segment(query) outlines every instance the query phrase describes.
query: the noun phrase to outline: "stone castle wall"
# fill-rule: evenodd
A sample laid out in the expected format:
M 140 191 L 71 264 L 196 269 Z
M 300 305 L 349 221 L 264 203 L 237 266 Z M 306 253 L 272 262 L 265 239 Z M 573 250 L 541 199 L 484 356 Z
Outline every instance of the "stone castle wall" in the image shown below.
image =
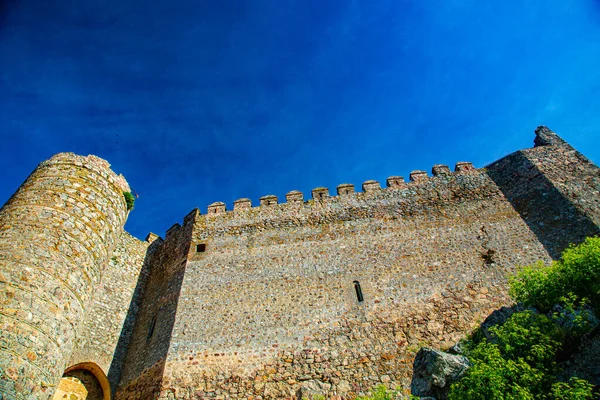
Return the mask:
M 572 243 L 581 243 L 585 237 L 600 234 L 600 191 L 600 171 L 597 166 L 547 128 L 541 126 L 536 132 L 535 148 L 518 151 L 488 166 L 489 174 L 538 239 L 553 258 L 558 258 L 563 250 Z
M 394 188 L 317 200 L 312 204 L 282 205 L 200 217 L 194 243 L 206 243 L 206 252 L 192 255 L 185 274 L 162 385 L 162 398 L 183 398 L 206 397 L 245 398 L 255 396 L 266 398 L 294 397 L 301 388 L 319 388 L 323 395 L 350 397 L 365 393 L 378 383 L 408 388 L 414 350 L 426 343 L 437 347 L 451 344 L 492 310 L 507 301 L 504 276 L 516 264 L 529 263 L 539 258 L 549 260 L 548 254 L 484 171 L 470 171 L 415 181 L 402 190 Z M 358 301 L 354 282 L 359 282 L 365 301 Z
M 185 272 L 190 245 L 192 241 L 193 221 L 198 212 L 195 210 L 185 218 L 184 228 L 177 224 L 168 231 L 164 241 L 154 235 L 150 235 L 155 251 L 147 258 L 149 275 L 143 289 L 143 296 L 127 353 L 121 378 L 121 386 L 116 398 L 133 398 L 148 399 L 159 390 L 175 318 L 182 279 Z
M 162 338 L 159 346 L 146 339 L 161 362 L 137 362 L 139 374 L 124 384 L 118 398 L 190 399 L 195 398 L 291 398 L 317 392 L 327 397 L 354 398 L 378 384 L 409 389 L 413 356 L 421 346 L 448 347 L 474 327 L 491 311 L 507 303 L 506 277 L 517 266 L 540 260 L 548 262 L 570 243 L 598 233 L 598 168 L 553 134 L 540 129 L 535 148 L 519 151 L 481 170 L 473 170 L 468 163 L 459 163 L 454 174 L 445 166 L 433 167 L 434 178 L 421 171 L 412 172 L 409 184 L 398 177 L 391 177 L 385 190 L 372 180 L 365 183 L 360 194 L 350 185 L 339 185 L 338 196 L 330 197 L 326 188 L 313 189 L 312 200 L 304 202 L 300 192 L 290 192 L 283 205 L 273 196 L 264 196 L 256 208 L 246 198 L 234 202 L 234 211 L 226 211 L 224 203 L 211 203 L 207 215 L 190 214 L 182 227 L 174 226 L 167 234 L 165 246 L 157 251 L 171 256 L 166 265 L 180 292 L 170 291 L 168 300 L 177 307 L 175 317 L 150 310 L 139 334 L 148 335 L 148 319 L 153 315 L 169 335 Z M 364 299 L 359 303 L 354 283 L 359 282 Z M 184 250 L 172 252 L 177 245 Z
M 123 328 L 132 304 L 132 300 L 144 263 L 149 243 L 140 241 L 127 233 L 123 232 L 116 248 L 112 254 L 104 273 L 100 284 L 94 292 L 94 296 L 91 303 L 88 307 L 85 320 L 78 335 L 74 349 L 69 359 L 68 365 L 74 365 L 86 362 L 92 361 L 96 364 L 108 375 L 117 360 L 125 356 L 125 349 L 123 345 L 124 336 L 127 332 Z M 116 386 L 117 381 L 111 381 L 112 386 Z
M 224 203 L 211 203 L 205 216 L 195 209 L 166 232 L 164 240 L 151 233 L 143 243 L 122 230 L 127 214 L 122 192 L 129 190 L 124 179 L 110 171 L 108 163 L 96 157 L 61 154 L 40 165 L 0 212 L 0 393 L 7 398 L 43 398 L 51 395 L 62 373 L 94 375 L 106 398 L 129 399 L 258 399 L 295 398 L 315 394 L 341 399 L 365 394 L 379 383 L 408 390 L 414 353 L 423 345 L 446 348 L 474 327 L 491 311 L 509 302 L 505 277 L 518 265 L 556 258 L 567 245 L 600 233 L 600 173 L 597 167 L 546 128 L 538 128 L 534 148 L 518 151 L 480 170 L 467 163 L 458 163 L 454 172 L 441 165 L 433 166 L 433 177 L 415 170 L 407 183 L 400 177 L 390 177 L 384 190 L 376 181 L 366 181 L 358 194 L 350 184 L 339 185 L 335 197 L 325 188 L 316 188 L 307 202 L 297 190 L 288 193 L 282 205 L 275 196 L 263 196 L 257 208 L 247 199 L 236 200 L 233 211 L 227 211 Z
M 94 156 L 83 157 L 68 153 L 61 153 L 44 162 L 34 171 L 0 211 L 0 392 L 6 399 L 47 398 L 62 376 L 78 337 L 83 330 L 83 322 L 95 292 L 101 284 L 103 272 L 118 244 L 127 215 L 123 192 L 129 189 L 124 179 L 111 171 L 107 162 Z

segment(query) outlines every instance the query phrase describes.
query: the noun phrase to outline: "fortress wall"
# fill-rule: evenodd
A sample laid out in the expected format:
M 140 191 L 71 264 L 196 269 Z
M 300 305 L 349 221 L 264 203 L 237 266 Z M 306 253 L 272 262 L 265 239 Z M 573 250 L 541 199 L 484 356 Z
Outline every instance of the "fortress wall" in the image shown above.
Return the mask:
M 124 356 L 125 349 L 117 347 L 128 312 L 130 308 L 137 283 L 141 273 L 149 243 L 140 241 L 124 231 L 121 236 L 117 247 L 112 254 L 102 278 L 101 284 L 94 291 L 94 296 L 88 309 L 85 321 L 79 333 L 74 350 L 70 358 L 69 365 L 73 365 L 85 362 L 94 362 L 108 375 L 114 357 L 118 358 Z
M 319 199 L 318 192 L 314 200 L 246 207 L 225 213 L 223 204 L 212 204 L 218 210 L 197 218 L 193 242 L 184 276 L 159 398 L 290 398 L 303 390 L 318 390 L 328 397 L 361 394 L 379 383 L 408 388 L 414 354 L 421 345 L 449 346 L 480 322 L 490 311 L 508 302 L 504 277 L 518 264 L 528 264 L 539 259 L 550 261 L 548 253 L 484 169 L 450 173 L 446 171 L 431 179 L 424 173 L 413 174 L 413 182 L 382 189 L 370 182 L 363 193 L 347 193 Z M 358 303 L 353 281 L 359 281 L 365 301 Z M 197 243 L 206 245 L 205 252 L 194 253 Z
M 586 237 L 600 234 L 600 169 L 554 133 L 545 127 L 539 127 L 536 131 L 535 147 L 516 152 L 492 164 L 487 168 L 489 174 L 553 258 L 558 258 L 563 250 L 571 244 L 581 243 Z
M 106 161 L 94 156 L 83 157 L 68 153 L 61 153 L 40 164 L 0 211 L 0 393 L 9 399 L 44 398 L 52 393 L 66 366 L 95 290 L 102 280 L 102 273 L 118 243 L 127 214 L 123 191 L 129 190 L 124 178 L 113 173 Z
M 466 334 L 493 310 L 508 302 L 506 276 L 515 266 L 558 257 L 564 248 L 600 232 L 600 169 L 544 126 L 536 130 L 535 147 L 516 152 L 478 171 L 469 163 L 457 163 L 454 173 L 444 164 L 432 167 L 433 178 L 424 171 L 412 171 L 409 183 L 396 176 L 388 178 L 385 190 L 375 181 L 364 182 L 360 193 L 350 184 L 339 185 L 333 197 L 327 188 L 315 188 L 306 202 L 301 192 L 291 190 L 282 204 L 276 196 L 263 196 L 255 208 L 249 199 L 238 199 L 230 212 L 221 201 L 210 205 L 205 216 L 194 210 L 167 231 L 164 241 L 151 233 L 144 243 L 122 231 L 127 215 L 123 192 L 130 189 L 122 176 L 115 175 L 101 158 L 62 153 L 41 164 L 0 211 L 0 398 L 48 398 L 67 365 L 92 362 L 107 374 L 118 399 L 295 398 L 318 393 L 330 398 L 353 398 L 380 383 L 408 389 L 414 355 L 422 345 L 445 348 Z M 360 284 L 363 301 L 359 301 L 356 282 Z
M 148 279 L 143 289 L 143 298 L 131 337 L 119 387 L 116 394 L 116 399 L 150 399 L 159 390 L 171 336 L 181 285 L 186 267 L 188 254 L 192 240 L 195 219 L 198 214 L 198 210 L 194 210 L 185 217 L 183 226 L 176 224 L 168 230 L 164 240 L 158 238 L 156 248 L 147 259 L 149 266 L 149 274 Z

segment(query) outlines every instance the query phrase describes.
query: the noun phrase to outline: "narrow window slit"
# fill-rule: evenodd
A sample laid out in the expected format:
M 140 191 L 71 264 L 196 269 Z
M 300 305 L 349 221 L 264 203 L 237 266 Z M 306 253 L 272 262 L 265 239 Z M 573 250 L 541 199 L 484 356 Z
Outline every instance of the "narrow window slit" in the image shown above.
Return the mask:
M 155 327 L 157 320 L 157 315 L 154 315 L 152 319 L 148 333 L 147 340 L 149 340 L 153 335 Z
M 204 252 L 205 252 L 206 248 L 206 244 L 202 243 L 203 244 L 197 244 L 196 247 L 196 251 L 197 253 Z
M 361 287 L 359 282 L 358 281 L 354 281 L 354 286 L 358 302 L 363 302 L 364 300 L 364 299 Z

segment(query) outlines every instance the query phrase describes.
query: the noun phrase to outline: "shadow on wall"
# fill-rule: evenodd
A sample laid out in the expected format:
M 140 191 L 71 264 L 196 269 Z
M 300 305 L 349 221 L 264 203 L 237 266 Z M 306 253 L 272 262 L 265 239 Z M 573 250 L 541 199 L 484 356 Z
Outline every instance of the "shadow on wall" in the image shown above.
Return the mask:
M 114 397 L 126 399 L 148 399 L 157 397 L 161 388 L 162 379 L 176 316 L 177 307 L 186 267 L 193 219 L 183 228 L 173 229 L 171 233 L 167 232 L 166 240 L 157 239 L 153 241 L 149 248 L 144 262 L 143 273 L 138 281 L 130 307 L 125 321 L 108 375 Z
M 119 384 L 123 379 L 128 380 L 125 384 L 134 382 L 135 390 L 144 392 L 144 396 L 138 398 L 149 398 L 159 390 L 170 343 L 172 330 L 174 325 L 179 295 L 185 271 L 185 261 L 181 263 L 175 268 L 164 268 L 165 265 L 171 265 L 162 257 L 166 252 L 160 252 L 159 248 L 165 245 L 162 240 L 157 239 L 149 247 L 144 262 L 120 336 L 108 374 L 112 394 L 114 398 Z
M 539 151 L 545 150 L 532 149 L 514 153 L 494 163 L 487 167 L 489 175 L 523 219 L 545 248 L 553 259 L 558 259 L 563 250 L 567 248 L 571 243 L 578 244 L 584 241 L 586 237 L 600 234 L 600 230 L 589 217 L 584 214 L 566 197 L 561 193 L 547 177 L 527 156 L 524 152 Z
M 150 264 L 149 260 L 151 255 L 160 245 L 160 241 L 155 241 L 148 247 L 143 265 L 140 272 L 128 310 L 119 338 L 107 376 L 111 390 L 111 396 L 114 397 L 116 389 L 118 385 L 127 353 L 127 349 L 130 342 L 134 327 L 135 322 L 138 316 L 144 287 L 148 279 Z

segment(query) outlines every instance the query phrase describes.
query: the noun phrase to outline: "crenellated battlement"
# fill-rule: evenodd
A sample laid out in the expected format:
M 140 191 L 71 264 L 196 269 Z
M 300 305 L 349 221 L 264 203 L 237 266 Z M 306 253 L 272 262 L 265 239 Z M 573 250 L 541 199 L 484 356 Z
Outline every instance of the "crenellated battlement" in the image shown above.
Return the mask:
M 233 201 L 233 210 L 228 210 L 224 202 L 214 202 L 207 207 L 207 215 L 211 216 L 220 214 L 244 212 L 250 210 L 271 209 L 275 207 L 284 208 L 292 206 L 297 207 L 299 203 L 308 206 L 330 202 L 347 201 L 351 198 L 357 199 L 365 196 L 383 191 L 410 190 L 433 179 L 444 179 L 448 180 L 459 175 L 476 173 L 477 171 L 470 162 L 457 162 L 453 171 L 445 164 L 437 164 L 432 167 L 432 176 L 427 175 L 427 171 L 415 170 L 410 173 L 408 182 L 401 176 L 391 176 L 386 179 L 386 187 L 382 187 L 377 180 L 366 180 L 361 186 L 362 191 L 356 192 L 354 184 L 344 183 L 337 186 L 335 196 L 330 195 L 329 187 L 318 187 L 312 190 L 310 200 L 304 200 L 304 194 L 297 190 L 292 190 L 285 195 L 285 201 L 281 203 L 276 195 L 266 195 L 259 198 L 258 206 L 252 206 L 252 201 L 248 198 L 241 198 Z M 176 228 L 180 224 L 175 224 L 167 233 Z
M 354 185 L 352 184 L 341 184 L 337 186 L 337 194 L 340 195 L 346 195 L 354 193 Z
M 253 206 L 251 199 L 247 198 L 241 198 L 233 201 L 233 209 L 228 209 L 225 202 L 214 202 L 207 206 L 207 213 L 203 214 L 196 208 L 184 218 L 183 225 L 177 222 L 166 231 L 165 238 L 177 233 L 185 226 L 198 220 L 211 221 L 222 218 L 230 219 L 240 217 L 245 221 L 242 225 L 251 224 L 254 218 L 281 218 L 285 220 L 289 218 L 288 212 L 296 213 L 301 209 L 303 214 L 310 213 L 312 209 L 323 211 L 323 207 L 349 207 L 350 213 L 357 209 L 357 205 L 382 201 L 389 202 L 389 198 L 399 197 L 406 201 L 418 201 L 430 191 L 433 197 L 444 187 L 452 186 L 454 190 L 469 190 L 456 185 L 456 180 L 462 176 L 467 177 L 471 175 L 483 174 L 484 170 L 475 168 L 471 162 L 457 162 L 453 172 L 447 165 L 437 164 L 433 166 L 430 175 L 425 171 L 415 170 L 410 173 L 408 182 L 401 176 L 391 176 L 386 179 L 386 186 L 382 187 L 379 181 L 373 180 L 368 180 L 362 183 L 360 191 L 355 191 L 355 184 L 345 183 L 336 186 L 336 195 L 331 195 L 329 189 L 325 187 L 319 187 L 312 189 L 310 199 L 305 200 L 303 192 L 296 190 L 289 191 L 285 196 L 285 201 L 280 202 L 277 196 L 271 194 L 260 197 L 257 205 Z
M 278 204 L 278 200 L 277 196 L 273 195 L 267 195 L 265 196 L 264 196 L 259 199 L 260 203 L 259 202 L 260 206 L 272 206 Z

